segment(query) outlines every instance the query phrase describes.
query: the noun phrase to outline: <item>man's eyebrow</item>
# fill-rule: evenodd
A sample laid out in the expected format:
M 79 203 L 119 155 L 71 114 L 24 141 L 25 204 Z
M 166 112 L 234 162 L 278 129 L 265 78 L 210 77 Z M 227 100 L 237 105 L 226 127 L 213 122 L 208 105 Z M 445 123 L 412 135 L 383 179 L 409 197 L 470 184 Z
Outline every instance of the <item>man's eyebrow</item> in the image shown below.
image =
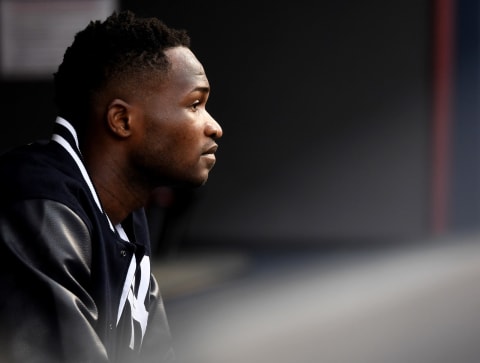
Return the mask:
M 199 92 L 206 93 L 210 92 L 210 87 L 206 86 L 198 86 L 200 87 L 196 87 L 191 90 L 192 94 L 194 92 Z

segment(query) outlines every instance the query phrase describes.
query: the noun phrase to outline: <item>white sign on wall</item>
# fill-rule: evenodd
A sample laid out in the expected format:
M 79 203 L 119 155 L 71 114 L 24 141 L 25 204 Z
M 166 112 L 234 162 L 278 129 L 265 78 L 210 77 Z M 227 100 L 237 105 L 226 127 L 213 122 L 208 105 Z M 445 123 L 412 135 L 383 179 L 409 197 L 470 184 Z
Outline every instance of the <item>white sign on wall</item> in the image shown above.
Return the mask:
M 91 20 L 103 20 L 117 9 L 117 0 L 0 0 L 0 73 L 2 78 L 43 79 L 50 78 L 61 62 L 66 48 L 71 44 L 76 33 L 86 27 Z

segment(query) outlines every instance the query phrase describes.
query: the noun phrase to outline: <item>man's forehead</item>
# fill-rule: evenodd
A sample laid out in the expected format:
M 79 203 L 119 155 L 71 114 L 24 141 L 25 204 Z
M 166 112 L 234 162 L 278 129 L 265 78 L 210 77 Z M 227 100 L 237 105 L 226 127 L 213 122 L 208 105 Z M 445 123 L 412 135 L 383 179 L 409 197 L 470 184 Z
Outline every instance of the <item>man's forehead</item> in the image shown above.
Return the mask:
M 203 67 L 202 65 L 195 56 L 188 48 L 182 47 L 177 47 L 175 48 L 171 48 L 165 52 L 171 64 L 171 67 L 168 74 L 168 79 L 165 86 L 175 84 L 180 87 L 185 91 L 193 91 L 196 89 L 209 89 L 209 83 Z
M 178 69 L 185 69 L 189 70 L 192 74 L 196 74 L 200 75 L 205 73 L 202 65 L 190 49 L 185 47 L 176 47 L 168 49 L 164 52 L 168 58 L 173 70 Z

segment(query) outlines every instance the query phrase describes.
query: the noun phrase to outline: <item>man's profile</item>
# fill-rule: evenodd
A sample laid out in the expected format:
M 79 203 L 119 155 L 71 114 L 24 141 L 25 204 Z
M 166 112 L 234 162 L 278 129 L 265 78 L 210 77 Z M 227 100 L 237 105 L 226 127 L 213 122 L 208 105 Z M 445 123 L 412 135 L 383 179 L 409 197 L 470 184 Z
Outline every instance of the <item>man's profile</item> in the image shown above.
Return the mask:
M 93 21 L 76 35 L 54 77 L 55 97 L 58 114 L 51 139 L 47 142 L 36 142 L 10 150 L 0 157 L 0 285 L 3 293 L 0 302 L 0 362 L 19 362 L 167 362 L 173 359 L 170 333 L 157 282 L 150 270 L 150 242 L 143 208 L 154 188 L 167 185 L 194 187 L 204 185 L 215 163 L 216 139 L 222 137 L 222 129 L 205 109 L 211 88 L 202 65 L 190 49 L 190 39 L 185 30 L 172 29 L 156 18 L 138 18 L 132 12 L 125 11 L 113 14 L 104 21 Z

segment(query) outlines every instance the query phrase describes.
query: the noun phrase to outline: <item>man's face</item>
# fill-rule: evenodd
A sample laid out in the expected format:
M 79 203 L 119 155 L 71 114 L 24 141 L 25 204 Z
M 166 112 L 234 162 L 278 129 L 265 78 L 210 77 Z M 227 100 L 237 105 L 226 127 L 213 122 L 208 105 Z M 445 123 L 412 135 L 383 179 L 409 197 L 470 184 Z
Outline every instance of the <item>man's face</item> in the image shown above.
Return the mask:
M 214 153 L 217 147 L 214 140 L 222 136 L 222 129 L 206 110 L 206 105 L 210 90 L 208 80 L 201 64 L 188 48 L 176 47 L 165 51 L 172 65 L 168 76 L 150 95 L 135 102 L 135 116 L 142 126 L 136 135 L 131 160 L 136 171 L 148 178 L 148 182 L 157 186 L 161 184 L 184 184 L 196 186 L 202 185 L 207 181 L 209 172 L 213 168 L 216 159 Z

